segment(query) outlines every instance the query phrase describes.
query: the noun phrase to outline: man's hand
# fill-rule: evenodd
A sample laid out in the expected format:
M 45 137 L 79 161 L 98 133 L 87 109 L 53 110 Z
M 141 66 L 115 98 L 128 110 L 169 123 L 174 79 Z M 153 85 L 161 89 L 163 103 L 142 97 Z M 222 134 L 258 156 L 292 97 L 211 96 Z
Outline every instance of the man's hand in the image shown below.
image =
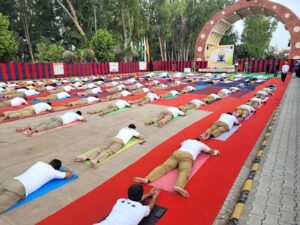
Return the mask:
M 213 150 L 212 156 L 213 155 L 214 156 L 218 156 L 220 154 L 219 150 Z

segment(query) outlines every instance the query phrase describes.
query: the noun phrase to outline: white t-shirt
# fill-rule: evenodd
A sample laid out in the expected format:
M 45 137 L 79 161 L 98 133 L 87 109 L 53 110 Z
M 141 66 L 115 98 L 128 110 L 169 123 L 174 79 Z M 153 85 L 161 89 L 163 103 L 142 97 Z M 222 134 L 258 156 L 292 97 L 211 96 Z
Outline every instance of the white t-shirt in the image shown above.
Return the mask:
M 8 85 L 4 82 L 0 82 L 0 87 L 4 87 Z
M 127 128 L 122 128 L 116 136 L 116 137 L 122 139 L 124 143 L 125 146 L 128 142 L 129 142 L 132 137 L 137 137 L 141 134 L 139 132 L 134 129 L 133 129 L 126 127 Z
M 196 107 L 198 107 L 204 105 L 204 102 L 198 99 L 192 99 L 194 100 L 189 101 L 196 105 Z
M 175 96 L 181 94 L 179 92 L 175 90 L 171 90 L 170 93 L 173 95 L 171 96 Z
M 167 88 L 168 86 L 164 84 L 161 84 L 160 87 L 163 88 Z
M 129 83 L 128 84 L 136 82 L 136 79 L 135 78 L 131 78 L 127 80 L 126 79 L 125 83 Z
M 15 91 L 19 93 L 20 92 L 24 92 L 28 90 L 24 88 L 20 88 Z
M 77 88 L 81 86 L 82 84 L 79 82 L 77 82 L 72 85 Z
M 123 100 L 118 100 L 118 101 L 114 103 L 119 109 L 125 108 L 126 106 L 130 106 L 130 105 L 127 101 Z
M 231 93 L 231 91 L 227 89 L 223 89 L 219 92 L 223 92 L 226 96 L 227 95 Z
M 34 110 L 36 114 L 38 114 L 45 111 L 50 110 L 53 108 L 48 104 L 44 102 L 40 102 L 42 103 L 38 103 L 36 104 L 31 106 Z
M 238 124 L 239 123 L 235 116 L 223 113 L 218 120 L 223 122 L 227 124 L 230 130 L 232 128 L 234 124 Z
M 39 161 L 32 166 L 22 174 L 14 178 L 15 179 L 19 180 L 24 186 L 26 191 L 26 196 L 38 189 L 42 186 L 47 183 L 53 179 L 63 179 L 66 177 L 66 173 L 56 170 L 50 165 L 46 163 Z
M 201 152 L 201 151 L 208 152 L 210 151 L 210 148 L 208 146 L 201 142 L 196 140 L 189 139 L 187 140 L 186 140 L 181 143 L 181 147 L 180 147 L 179 151 L 182 151 L 187 152 L 191 154 L 193 158 L 194 161 L 197 157 Z
M 161 82 L 157 80 L 153 80 L 152 83 L 155 84 L 159 84 Z
M 240 89 L 241 88 L 234 87 L 230 87 L 230 90 L 233 91 L 239 91 Z
M 186 88 L 190 91 L 196 90 L 196 88 L 192 86 L 187 86 Z
M 99 87 L 95 87 L 97 88 L 94 88 L 90 90 L 93 94 L 97 94 L 101 92 L 101 88 Z
M 140 83 L 136 83 L 135 86 L 139 88 L 144 86 Z
M 78 120 L 83 120 L 83 117 L 74 112 L 68 112 L 63 115 L 58 117 L 62 118 L 63 122 L 63 126 L 64 125 L 74 122 Z
M 96 87 L 97 86 L 93 83 L 89 83 L 87 86 L 88 89 L 91 89 Z
M 259 92 L 258 90 L 256 94 L 267 96 L 268 96 L 268 93 L 266 91 L 260 90 Z
M 58 99 L 61 99 L 70 97 L 70 95 L 66 92 L 61 92 L 56 94 Z
M 245 104 L 238 106 L 237 109 L 245 109 L 249 111 L 250 112 L 254 112 L 255 110 L 252 106 Z
M 118 91 L 119 90 L 123 90 L 121 89 L 125 88 L 125 85 L 121 85 L 123 84 L 117 86 Z
M 113 80 L 110 84 L 113 86 L 115 86 L 119 84 L 118 82 L 114 81 Z
M 131 95 L 131 93 L 126 90 L 120 92 L 124 98 L 125 97 Z
M 289 65 L 283 65 L 282 67 L 282 71 L 283 73 L 287 73 L 289 70 Z
M 118 199 L 108 217 L 103 221 L 99 223 L 95 224 L 96 225 L 138 225 L 142 219 L 150 214 L 150 208 L 147 206 L 145 206 L 138 202 L 127 199 L 121 198 L 122 199 Z
M 12 107 L 21 106 L 19 105 L 25 104 L 28 102 L 23 98 L 17 97 L 10 100 L 10 102 Z
M 24 92 L 26 96 L 30 96 L 37 95 L 40 93 L 34 90 L 25 90 Z
M 148 88 L 144 88 L 142 89 L 144 93 L 149 92 L 151 90 Z
M 158 100 L 159 98 L 159 96 L 157 94 L 153 93 L 147 93 L 146 97 L 150 98 L 150 100 L 151 102 L 155 100 Z
M 34 82 L 30 80 L 31 81 L 26 81 L 27 85 L 28 85 L 34 84 Z
M 174 118 L 178 116 L 178 115 L 183 116 L 185 113 L 177 108 L 175 107 L 168 107 L 167 110 L 171 112 L 172 112 Z
M 221 97 L 215 94 L 210 94 L 209 96 L 215 97 L 213 98 L 215 99 L 220 99 Z
M 0 86 L 0 92 L 4 92 L 6 90 Z
M 91 97 L 87 97 L 86 100 L 89 102 L 87 103 L 91 103 L 99 101 L 99 98 L 94 97 L 90 96 Z
M 263 101 L 263 100 L 259 98 L 253 97 L 255 98 L 251 98 L 250 101 L 255 101 L 259 103 L 260 105 Z
M 46 90 L 49 91 L 54 89 L 54 87 L 52 86 L 46 86 Z
M 63 87 L 66 92 L 68 92 L 74 89 L 69 85 L 67 86 L 65 86 Z

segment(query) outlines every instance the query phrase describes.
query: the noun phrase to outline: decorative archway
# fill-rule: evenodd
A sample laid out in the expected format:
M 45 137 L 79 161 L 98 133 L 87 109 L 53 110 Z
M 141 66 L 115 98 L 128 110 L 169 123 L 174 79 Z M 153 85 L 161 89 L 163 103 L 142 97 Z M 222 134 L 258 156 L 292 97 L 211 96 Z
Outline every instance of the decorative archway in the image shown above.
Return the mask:
M 226 31 L 236 22 L 248 16 L 253 15 L 263 15 L 268 17 L 271 16 L 282 22 L 285 26 L 286 30 L 288 30 L 290 34 L 291 38 L 291 49 L 289 58 L 294 59 L 300 59 L 300 20 L 291 10 L 284 6 L 274 2 L 267 0 L 239 0 L 239 1 L 227 7 L 223 10 L 214 15 L 211 19 L 207 21 L 203 28 L 198 35 L 195 43 L 194 54 L 194 61 L 201 61 L 206 59 L 206 50 L 211 46 L 219 44 Z

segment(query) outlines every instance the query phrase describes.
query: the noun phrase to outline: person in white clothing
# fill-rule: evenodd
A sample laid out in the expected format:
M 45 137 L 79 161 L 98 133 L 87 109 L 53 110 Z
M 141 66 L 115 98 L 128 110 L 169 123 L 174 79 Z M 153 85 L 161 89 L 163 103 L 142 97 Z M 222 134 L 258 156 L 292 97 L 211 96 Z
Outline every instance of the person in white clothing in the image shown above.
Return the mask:
M 119 92 L 118 92 L 114 94 L 106 96 L 106 97 L 101 98 L 101 101 L 107 101 L 117 99 L 131 95 L 132 95 L 132 93 L 126 90 L 124 90 Z
M 273 95 L 273 90 L 271 88 L 267 87 L 266 87 L 261 90 L 268 93 L 268 95 Z
M 180 110 L 184 112 L 186 112 L 192 109 L 194 109 L 204 105 L 206 105 L 206 103 L 201 100 L 197 99 L 194 99 L 190 101 L 184 105 L 179 107 Z
M 193 163 L 201 152 L 211 155 L 215 155 L 215 156 L 219 155 L 219 150 L 214 150 L 203 143 L 197 138 L 193 139 L 188 139 L 182 142 L 180 148 L 174 152 L 165 162 L 157 167 L 153 170 L 145 177 L 135 177 L 133 180 L 138 183 L 143 183 L 147 184 L 156 180 L 175 168 L 179 169 L 176 185 L 172 188 L 184 197 L 189 197 L 189 193 L 185 189 L 186 184 L 188 180 L 192 169 Z
M 73 107 L 75 107 L 89 104 L 93 103 L 98 102 L 101 100 L 95 96 L 90 96 L 86 98 L 82 98 L 76 101 L 70 102 L 66 104 L 66 106 Z
M 211 94 L 207 96 L 202 100 L 207 104 L 210 104 L 217 100 L 217 99 L 221 99 L 221 97 L 219 95 L 215 94 Z
M 50 92 L 52 93 L 56 94 L 54 93 L 64 92 L 68 92 L 72 90 L 74 90 L 74 88 L 72 86 L 68 85 L 59 87 L 56 89 Z
M 124 100 L 120 100 L 116 101 L 116 102 L 112 104 L 108 104 L 106 108 L 97 109 L 92 111 L 88 111 L 88 114 L 97 114 L 101 116 L 103 116 L 109 113 L 122 109 L 126 107 L 131 107 L 130 103 L 128 101 Z
M 253 98 L 251 98 L 247 104 L 255 108 L 256 110 L 263 102 L 264 104 L 266 99 L 263 99 L 255 97 Z
M 69 124 L 76 121 L 80 121 L 85 122 L 87 121 L 82 115 L 81 111 L 76 111 L 78 112 L 68 112 L 61 116 L 58 116 L 50 118 L 48 121 L 42 122 L 38 124 L 25 127 L 17 128 L 16 131 L 19 132 L 26 132 L 24 133 L 28 136 L 32 136 L 32 134 L 36 133 L 55 128 L 61 126 Z
M 89 90 L 87 90 L 83 92 L 78 92 L 78 96 L 84 96 L 95 95 L 102 92 L 101 88 L 99 87 L 95 87 L 97 88 L 93 88 Z
M 257 91 L 255 94 L 255 97 L 258 98 L 262 99 L 263 101 L 269 94 L 269 93 L 263 90 L 259 90 L 261 91 Z
M 284 84 L 286 77 L 289 71 L 289 67 L 288 62 L 285 62 L 285 65 L 282 66 L 281 77 L 282 84 Z
M 237 87 L 231 87 L 228 89 L 232 92 L 230 93 L 234 93 L 240 91 L 241 89 Z
M 132 91 L 131 92 L 132 95 L 135 95 L 149 92 L 151 90 L 148 88 L 139 88 L 137 89 L 136 89 Z
M 93 225 L 138 225 L 143 218 L 148 216 L 154 207 L 159 194 L 160 190 L 156 188 L 152 188 L 148 193 L 144 194 L 144 190 L 142 185 L 138 184 L 132 184 L 128 189 L 127 194 L 129 199 L 122 198 L 118 199 L 109 215 L 103 220 L 99 223 Z M 149 198 L 151 198 L 147 205 L 143 205 L 142 202 Z
M 250 114 L 255 112 L 255 108 L 250 105 L 246 104 L 245 104 L 238 106 L 236 110 L 235 115 L 238 119 L 240 117 L 243 119 L 241 120 L 245 120 Z
M 105 159 L 114 154 L 118 151 L 125 145 L 134 137 L 138 138 L 139 139 L 144 140 L 144 136 L 142 135 L 137 131 L 136 130 L 136 126 L 133 124 L 129 124 L 129 126 L 121 129 L 118 134 L 114 137 L 112 139 L 108 145 L 99 147 L 98 149 L 89 153 L 85 156 L 77 156 L 74 160 L 75 162 L 79 162 L 89 160 L 91 164 L 92 167 L 96 169 L 98 167 L 99 163 L 103 162 Z
M 178 116 L 183 116 L 186 114 L 178 108 L 174 107 L 168 107 L 167 109 L 160 112 L 158 116 L 154 118 L 149 121 L 145 122 L 145 125 L 150 125 L 156 123 L 160 127 L 162 127 L 173 119 Z
M 175 82 L 168 83 L 168 87 L 173 87 L 181 85 L 182 82 L 180 81 L 173 81 Z
M 232 113 L 228 112 L 229 113 L 225 113 L 221 114 L 220 118 L 205 132 L 200 136 L 205 140 L 206 140 L 213 137 L 214 138 L 215 138 L 228 131 L 231 130 L 234 125 L 239 125 L 239 121 L 237 119 Z
M 46 102 L 42 102 L 31 106 L 29 106 L 19 110 L 5 112 L 3 113 L 4 117 L 4 120 L 9 119 L 23 118 L 24 117 L 33 115 L 38 114 L 42 112 L 49 111 L 54 111 L 52 107 L 50 102 L 44 103 Z
M 136 84 L 126 87 L 130 90 L 135 89 L 143 87 L 144 86 L 140 83 L 134 83 Z
M 54 179 L 64 179 L 71 178 L 74 174 L 70 171 L 60 171 L 61 165 L 62 165 L 61 161 L 57 159 L 54 159 L 48 164 L 40 161 L 36 163 L 27 170 L 22 174 L 18 176 L 13 178 L 2 184 L 0 184 L 0 213 L 2 213 L 17 203 L 22 200 L 45 184 Z
M 161 98 L 170 98 L 180 95 L 180 93 L 179 92 L 175 90 L 172 90 L 162 95 Z
M 35 99 L 37 100 L 44 101 L 49 101 L 62 99 L 69 98 L 72 96 L 70 95 L 66 92 L 59 92 L 61 93 L 51 94 L 45 97 L 41 97 Z
M 228 89 L 222 89 L 216 94 L 221 97 L 221 98 L 229 95 L 230 93 L 231 95 L 231 91 Z
M 109 89 L 105 90 L 108 92 L 115 92 L 120 91 L 126 88 L 126 86 L 122 84 L 118 85 Z
M 155 100 L 159 100 L 160 97 L 156 94 L 152 92 L 149 92 L 145 97 L 135 100 L 131 101 L 127 101 L 131 104 L 137 104 L 141 106 L 144 104 L 146 104 L 150 102 L 153 102 Z
M 150 88 L 153 90 L 161 89 L 165 89 L 169 87 L 168 86 L 164 84 L 160 84 L 156 85 L 157 86 Z
M 6 101 L 4 101 L 0 102 L 0 108 L 7 107 L 17 107 L 23 104 L 28 105 L 27 99 L 26 97 L 22 98 L 21 97 L 17 97 L 10 100 Z
M 196 90 L 196 88 L 192 86 L 188 86 L 184 88 L 180 91 L 181 94 L 185 94 Z

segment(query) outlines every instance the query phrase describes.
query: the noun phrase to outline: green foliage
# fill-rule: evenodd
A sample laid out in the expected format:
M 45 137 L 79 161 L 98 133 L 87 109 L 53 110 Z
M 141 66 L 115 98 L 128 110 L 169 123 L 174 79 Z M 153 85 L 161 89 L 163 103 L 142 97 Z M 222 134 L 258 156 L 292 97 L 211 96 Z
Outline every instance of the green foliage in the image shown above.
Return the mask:
M 239 39 L 239 36 L 236 30 L 235 32 L 232 27 L 226 31 L 224 36 L 223 37 L 220 42 L 220 45 L 230 45 L 238 43 Z
M 115 58 L 115 54 L 113 53 L 113 49 L 115 45 L 114 41 L 110 32 L 106 31 L 108 30 L 99 29 L 96 33 L 92 38 L 90 42 L 90 46 L 93 50 L 95 53 L 97 59 L 101 62 L 106 62 L 113 61 Z
M 242 58 L 259 58 L 260 56 L 260 51 L 259 47 L 258 47 L 254 45 L 243 44 L 235 46 L 235 58 L 239 59 Z
M 5 17 L 1 12 L 0 15 L 0 61 L 5 62 L 3 61 L 7 61 L 11 58 L 10 57 L 17 53 L 18 49 L 18 45 L 14 37 L 12 32 L 8 30 L 9 24 L 7 17 Z
M 37 42 L 37 47 L 36 58 L 38 62 L 44 63 L 57 62 L 61 62 L 63 59 L 63 53 L 65 50 L 61 45 L 57 44 L 50 44 L 47 40 L 43 39 L 38 43 Z
M 77 57 L 75 53 L 71 51 L 67 50 L 64 52 L 63 53 L 63 57 L 62 55 L 63 59 L 63 62 L 66 63 L 72 63 L 76 62 Z

